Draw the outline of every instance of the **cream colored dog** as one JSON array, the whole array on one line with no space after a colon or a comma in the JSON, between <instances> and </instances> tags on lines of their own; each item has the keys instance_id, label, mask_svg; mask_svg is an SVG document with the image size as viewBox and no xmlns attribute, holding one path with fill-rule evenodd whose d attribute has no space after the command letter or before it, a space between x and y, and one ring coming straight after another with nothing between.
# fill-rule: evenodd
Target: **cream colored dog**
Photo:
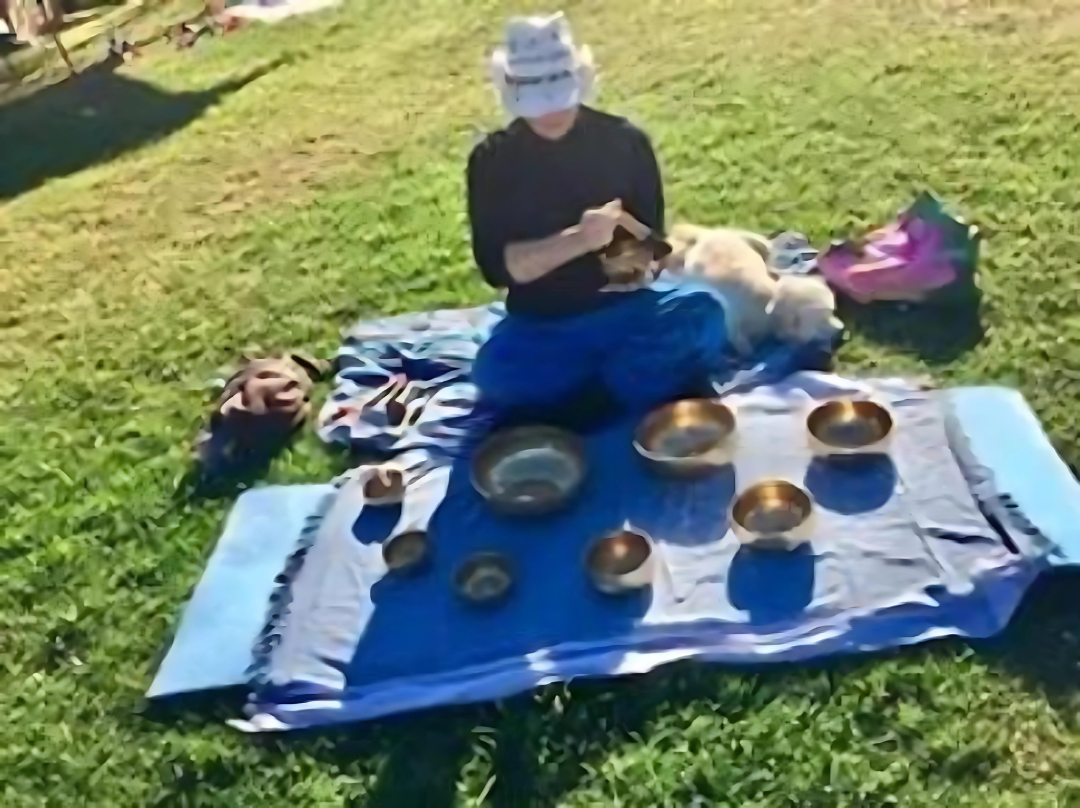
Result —
<instances>
[{"instance_id":1,"label":"cream colored dog","mask_svg":"<svg viewBox=\"0 0 1080 808\"><path fill-rule=\"evenodd\" d=\"M805 344L817 341L829 344L843 329L843 324L835 315L835 296L824 280L816 277L798 276L781 276L777 281L773 298L767 309L772 325L773 332L782 340L799 344Z\"/></svg>"},{"instance_id":2,"label":"cream colored dog","mask_svg":"<svg viewBox=\"0 0 1080 808\"><path fill-rule=\"evenodd\" d=\"M719 292L722 302L729 341L739 354L749 354L760 341L770 334L771 327L768 307L774 296L776 280L770 273L766 264L769 248L768 240L754 234L728 229L712 229L683 224L672 227L669 240L673 250L664 267L674 274L702 282Z\"/></svg>"},{"instance_id":3,"label":"cream colored dog","mask_svg":"<svg viewBox=\"0 0 1080 808\"><path fill-rule=\"evenodd\" d=\"M721 297L729 341L739 354L748 355L766 337L774 335L785 341L800 343L829 339L843 327L834 316L835 298L825 283L811 278L788 276L778 279L766 264L771 248L770 240L751 232L721 228L710 228L681 224L673 227L669 239L674 251L664 260L664 268L675 275L695 279L714 288Z\"/></svg>"}]
</instances>

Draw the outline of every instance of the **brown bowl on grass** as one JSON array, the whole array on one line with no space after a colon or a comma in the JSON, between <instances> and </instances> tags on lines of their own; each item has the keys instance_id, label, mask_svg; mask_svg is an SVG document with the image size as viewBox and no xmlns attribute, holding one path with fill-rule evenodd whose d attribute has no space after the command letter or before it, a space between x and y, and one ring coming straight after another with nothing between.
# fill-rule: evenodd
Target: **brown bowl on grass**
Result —
<instances>
[{"instance_id":1,"label":"brown bowl on grass","mask_svg":"<svg viewBox=\"0 0 1080 808\"><path fill-rule=\"evenodd\" d=\"M873 401L865 400L840 399L821 404L812 410L806 420L810 446L815 455L824 456L886 453L894 427L894 420L886 407Z\"/></svg>"},{"instance_id":2,"label":"brown bowl on grass","mask_svg":"<svg viewBox=\"0 0 1080 808\"><path fill-rule=\"evenodd\" d=\"M809 540L812 530L813 502L808 492L798 486L784 480L767 480L758 483L745 490L736 498L731 507L730 522L733 531L742 543L762 547L791 548Z\"/></svg>"},{"instance_id":3,"label":"brown bowl on grass","mask_svg":"<svg viewBox=\"0 0 1080 808\"><path fill-rule=\"evenodd\" d=\"M654 563L652 543L647 535L629 527L595 540L587 551L585 559L586 570L595 587L604 594L616 595L641 589L653 583Z\"/></svg>"},{"instance_id":4,"label":"brown bowl on grass","mask_svg":"<svg viewBox=\"0 0 1080 808\"><path fill-rule=\"evenodd\" d=\"M736 421L733 409L714 399L685 399L665 405L649 413L640 423L635 432L634 448L652 469L663 474L686 477L701 475L731 461L734 448Z\"/></svg>"}]
</instances>

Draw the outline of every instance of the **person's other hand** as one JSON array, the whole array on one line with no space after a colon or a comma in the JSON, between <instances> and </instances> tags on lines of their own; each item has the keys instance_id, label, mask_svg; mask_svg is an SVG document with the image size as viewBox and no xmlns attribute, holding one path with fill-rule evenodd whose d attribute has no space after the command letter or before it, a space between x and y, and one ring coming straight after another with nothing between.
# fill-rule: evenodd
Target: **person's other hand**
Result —
<instances>
[{"instance_id":1,"label":"person's other hand","mask_svg":"<svg viewBox=\"0 0 1080 808\"><path fill-rule=\"evenodd\" d=\"M587 249L594 252L604 249L612 242L616 228L621 226L638 239L642 239L649 235L650 229L623 210L621 200L613 200L602 207L586 210L581 219L579 226L581 235Z\"/></svg>"}]
</instances>

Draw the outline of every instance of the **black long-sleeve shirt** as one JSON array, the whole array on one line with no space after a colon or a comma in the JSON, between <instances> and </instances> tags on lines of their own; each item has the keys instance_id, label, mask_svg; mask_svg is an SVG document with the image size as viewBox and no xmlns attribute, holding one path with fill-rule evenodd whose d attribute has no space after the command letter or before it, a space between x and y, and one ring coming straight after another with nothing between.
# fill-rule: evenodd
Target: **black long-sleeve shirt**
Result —
<instances>
[{"instance_id":1,"label":"black long-sleeve shirt","mask_svg":"<svg viewBox=\"0 0 1080 808\"><path fill-rule=\"evenodd\" d=\"M572 129L561 139L551 141L538 135L522 120L515 121L507 129L491 134L473 150L467 167L468 201L474 256L488 284L507 289L507 311L535 317L558 317L581 313L598 307L615 298L618 293L599 293L607 282L597 254L584 255L527 284L516 284L507 271L504 254L507 244L546 238L578 223L585 211L619 198L630 215L659 232L664 227L664 202L660 174L648 136L625 120L583 106Z\"/></svg>"}]
</instances>

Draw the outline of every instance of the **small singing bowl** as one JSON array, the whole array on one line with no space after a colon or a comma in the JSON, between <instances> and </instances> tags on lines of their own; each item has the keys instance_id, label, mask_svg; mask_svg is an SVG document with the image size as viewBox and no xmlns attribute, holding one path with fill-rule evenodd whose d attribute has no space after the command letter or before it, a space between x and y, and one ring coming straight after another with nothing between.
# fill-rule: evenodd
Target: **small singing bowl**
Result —
<instances>
[{"instance_id":1,"label":"small singing bowl","mask_svg":"<svg viewBox=\"0 0 1080 808\"><path fill-rule=\"evenodd\" d=\"M736 420L731 408L713 399L686 399L665 405L648 414L639 425L635 433L634 447L653 469L662 473L680 476L692 476L705 473L731 460L733 449Z\"/></svg>"},{"instance_id":2,"label":"small singing bowl","mask_svg":"<svg viewBox=\"0 0 1080 808\"><path fill-rule=\"evenodd\" d=\"M807 426L811 450L818 456L881 453L885 451L893 430L893 418L884 406L868 400L836 400L818 406L807 417Z\"/></svg>"},{"instance_id":3,"label":"small singing bowl","mask_svg":"<svg viewBox=\"0 0 1080 808\"><path fill-rule=\"evenodd\" d=\"M401 574L410 573L420 570L428 559L430 548L429 541L426 531L408 531L389 538L382 546L382 555L389 571Z\"/></svg>"},{"instance_id":4,"label":"small singing bowl","mask_svg":"<svg viewBox=\"0 0 1080 808\"><path fill-rule=\"evenodd\" d=\"M507 558L501 554L486 552L475 554L467 558L456 571L454 577L454 587L456 592L469 603L480 605L493 605L506 597L512 587L514 579L513 570Z\"/></svg>"},{"instance_id":5,"label":"small singing bowl","mask_svg":"<svg viewBox=\"0 0 1080 808\"><path fill-rule=\"evenodd\" d=\"M641 589L651 584L653 576L653 563L652 544L648 537L637 531L628 528L595 540L586 552L585 563L587 572L595 587L604 594L614 595Z\"/></svg>"},{"instance_id":6,"label":"small singing bowl","mask_svg":"<svg viewBox=\"0 0 1080 808\"><path fill-rule=\"evenodd\" d=\"M364 484L364 495L366 502L373 505L396 504L402 501L406 487L403 474L399 469L390 468L388 469L378 469Z\"/></svg>"},{"instance_id":7,"label":"small singing bowl","mask_svg":"<svg viewBox=\"0 0 1080 808\"><path fill-rule=\"evenodd\" d=\"M732 505L730 522L733 530L742 543L762 546L786 548L795 546L809 540L812 528L813 503L809 494L801 488L789 482L778 480L769 480L755 484L739 495Z\"/></svg>"},{"instance_id":8,"label":"small singing bowl","mask_svg":"<svg viewBox=\"0 0 1080 808\"><path fill-rule=\"evenodd\" d=\"M507 514L535 516L552 512L567 504L583 485L586 471L586 462L581 440L571 433L551 426L533 425L508 429L494 434L481 445L473 457L472 468L472 484L493 509Z\"/></svg>"}]
</instances>

